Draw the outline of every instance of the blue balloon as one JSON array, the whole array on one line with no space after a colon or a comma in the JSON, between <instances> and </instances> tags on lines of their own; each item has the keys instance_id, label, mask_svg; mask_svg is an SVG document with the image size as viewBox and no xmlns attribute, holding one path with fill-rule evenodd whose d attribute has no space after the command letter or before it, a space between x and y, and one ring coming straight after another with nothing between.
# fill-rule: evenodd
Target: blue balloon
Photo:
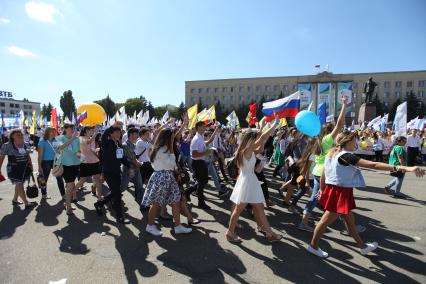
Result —
<instances>
[{"instance_id":1,"label":"blue balloon","mask_svg":"<svg viewBox=\"0 0 426 284\"><path fill-rule=\"evenodd\" d=\"M305 110L303 110L298 113L295 118L295 124L298 130L302 133L309 136L316 136L320 134L321 126L320 120L318 116L313 112Z\"/></svg>"}]
</instances>

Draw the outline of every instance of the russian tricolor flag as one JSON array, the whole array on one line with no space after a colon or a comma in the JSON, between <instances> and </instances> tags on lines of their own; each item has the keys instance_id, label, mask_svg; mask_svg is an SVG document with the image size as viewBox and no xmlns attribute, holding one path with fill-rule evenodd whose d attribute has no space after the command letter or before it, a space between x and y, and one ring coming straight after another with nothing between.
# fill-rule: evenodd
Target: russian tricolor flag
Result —
<instances>
[{"instance_id":1,"label":"russian tricolor flag","mask_svg":"<svg viewBox=\"0 0 426 284\"><path fill-rule=\"evenodd\" d=\"M274 114L277 114L281 118L295 117L299 111L300 107L300 91L298 91L293 94L287 97L279 99L274 101L263 103L263 107L262 112L265 117L265 121L272 121L274 118Z\"/></svg>"},{"instance_id":2,"label":"russian tricolor flag","mask_svg":"<svg viewBox=\"0 0 426 284\"><path fill-rule=\"evenodd\" d=\"M82 112L79 116L78 114L76 121L76 125L77 125L84 121L87 117L87 111Z\"/></svg>"}]
</instances>

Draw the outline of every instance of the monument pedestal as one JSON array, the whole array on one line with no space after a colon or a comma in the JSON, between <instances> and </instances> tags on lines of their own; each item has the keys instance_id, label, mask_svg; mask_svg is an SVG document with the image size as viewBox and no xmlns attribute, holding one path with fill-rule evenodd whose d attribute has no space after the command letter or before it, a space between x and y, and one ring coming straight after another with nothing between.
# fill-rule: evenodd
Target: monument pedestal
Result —
<instances>
[{"instance_id":1,"label":"monument pedestal","mask_svg":"<svg viewBox=\"0 0 426 284\"><path fill-rule=\"evenodd\" d=\"M368 103L363 103L360 108L359 111L358 121L364 122L368 121L368 122L375 118L377 116L376 113L376 107L374 104Z\"/></svg>"}]
</instances>

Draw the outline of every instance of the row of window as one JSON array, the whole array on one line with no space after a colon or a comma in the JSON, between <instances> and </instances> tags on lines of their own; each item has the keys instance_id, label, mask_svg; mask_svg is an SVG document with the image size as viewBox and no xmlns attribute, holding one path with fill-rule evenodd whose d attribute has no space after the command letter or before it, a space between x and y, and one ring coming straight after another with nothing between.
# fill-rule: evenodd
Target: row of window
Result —
<instances>
[{"instance_id":1,"label":"row of window","mask_svg":"<svg viewBox=\"0 0 426 284\"><path fill-rule=\"evenodd\" d=\"M20 104L18 104L10 103L10 108L20 108ZM33 108L32 105L24 105L24 109L31 109ZM0 107L4 107L6 106L4 102L1 102L0 105Z\"/></svg>"},{"instance_id":2,"label":"row of window","mask_svg":"<svg viewBox=\"0 0 426 284\"><path fill-rule=\"evenodd\" d=\"M262 97L261 95L253 96L252 95L246 96L241 95L239 96L229 95L231 96L222 96L222 98L221 102L227 102L225 101L235 102L238 98L240 102L241 101L251 102L255 99L258 103L260 101ZM200 97L202 103L208 103L206 104L212 103L216 103L220 100L219 96L215 96L213 97ZM266 101L273 99L277 99L281 96L279 95L266 95L264 96ZM197 102L195 97L191 97L190 101L191 101L192 104L199 103Z\"/></svg>"},{"instance_id":3,"label":"row of window","mask_svg":"<svg viewBox=\"0 0 426 284\"><path fill-rule=\"evenodd\" d=\"M395 81L394 83L394 87L397 88L401 88L402 84L402 81ZM425 87L425 80L419 80L418 83L418 87L421 88ZM383 81L384 88L390 88L391 86L391 82L389 81L385 81L384 83ZM415 81L407 81L406 83L406 87L408 88L412 88L413 86L413 82Z\"/></svg>"},{"instance_id":4,"label":"row of window","mask_svg":"<svg viewBox=\"0 0 426 284\"><path fill-rule=\"evenodd\" d=\"M15 114L19 113L19 111L15 111L11 110L10 113L10 115L15 115ZM5 109L2 109L0 110L3 115L6 115L6 113ZM24 115L26 116L30 114L29 112L24 111Z\"/></svg>"},{"instance_id":5,"label":"row of window","mask_svg":"<svg viewBox=\"0 0 426 284\"><path fill-rule=\"evenodd\" d=\"M220 92L225 93L230 92L232 93L237 92L241 93L245 92L249 93L253 91L258 92L256 93L263 92L269 92L274 91L272 92L278 93L282 91L285 93L289 91L289 85L286 84L281 87L280 85L269 86L269 85L264 86L258 85L253 88L253 86L249 86L229 87L223 87L219 88L219 87L212 88L206 87L208 88L193 88L190 90L191 94L200 94L207 93L205 94L214 93L218 93ZM296 84L292 85L292 90L294 91L298 88Z\"/></svg>"},{"instance_id":6,"label":"row of window","mask_svg":"<svg viewBox=\"0 0 426 284\"><path fill-rule=\"evenodd\" d=\"M269 92L274 91L272 92L278 93L282 91L286 94L289 90L289 85L285 84L281 86L277 85L272 86L266 85L267 86L258 85L253 88L252 86L227 87L203 88L192 88L190 91L191 94L204 94L215 93L215 94L220 92L225 93L230 92L232 93L237 92L242 93L244 92L249 93L253 91L253 89L256 93L263 92ZM418 87L422 88L425 87L425 80L418 80ZM402 84L402 81L395 81L394 84L395 88L401 88ZM390 88L392 82L388 81L383 82L385 88ZM409 88L413 87L413 81L406 81L406 87ZM297 89L297 85L293 83L292 88L293 92ZM358 82L353 82L353 88L358 88Z\"/></svg>"}]
</instances>

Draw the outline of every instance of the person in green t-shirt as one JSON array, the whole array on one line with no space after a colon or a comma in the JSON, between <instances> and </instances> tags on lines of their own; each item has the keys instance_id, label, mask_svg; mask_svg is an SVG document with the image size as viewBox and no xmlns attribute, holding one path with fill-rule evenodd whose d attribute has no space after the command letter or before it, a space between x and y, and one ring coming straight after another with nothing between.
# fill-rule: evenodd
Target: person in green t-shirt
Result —
<instances>
[{"instance_id":1,"label":"person in green t-shirt","mask_svg":"<svg viewBox=\"0 0 426 284\"><path fill-rule=\"evenodd\" d=\"M342 130L344 126L345 121L346 105L347 97L342 95L342 108L338 118L336 124L330 123L327 124L322 127L321 132L319 136L318 142L314 150L315 158L315 165L312 171L314 178L314 186L310 198L307 203L303 212L303 217L301 222L299 225L299 229L307 231L313 232L314 228L308 225L309 216L315 207L317 203L317 198L316 196L320 188L320 178L324 169L325 158L327 154L334 145L334 141L337 136Z\"/></svg>"},{"instance_id":2,"label":"person in green t-shirt","mask_svg":"<svg viewBox=\"0 0 426 284\"><path fill-rule=\"evenodd\" d=\"M389 164L395 166L395 178L388 183L384 188L385 192L393 195L394 198L406 198L405 195L401 195L400 193L405 175L403 172L398 171L399 166L407 166L407 152L405 148L405 145L407 141L406 137L401 136L396 139L395 143L396 143L390 152L389 157ZM394 192L390 189L395 187Z\"/></svg>"}]
</instances>

